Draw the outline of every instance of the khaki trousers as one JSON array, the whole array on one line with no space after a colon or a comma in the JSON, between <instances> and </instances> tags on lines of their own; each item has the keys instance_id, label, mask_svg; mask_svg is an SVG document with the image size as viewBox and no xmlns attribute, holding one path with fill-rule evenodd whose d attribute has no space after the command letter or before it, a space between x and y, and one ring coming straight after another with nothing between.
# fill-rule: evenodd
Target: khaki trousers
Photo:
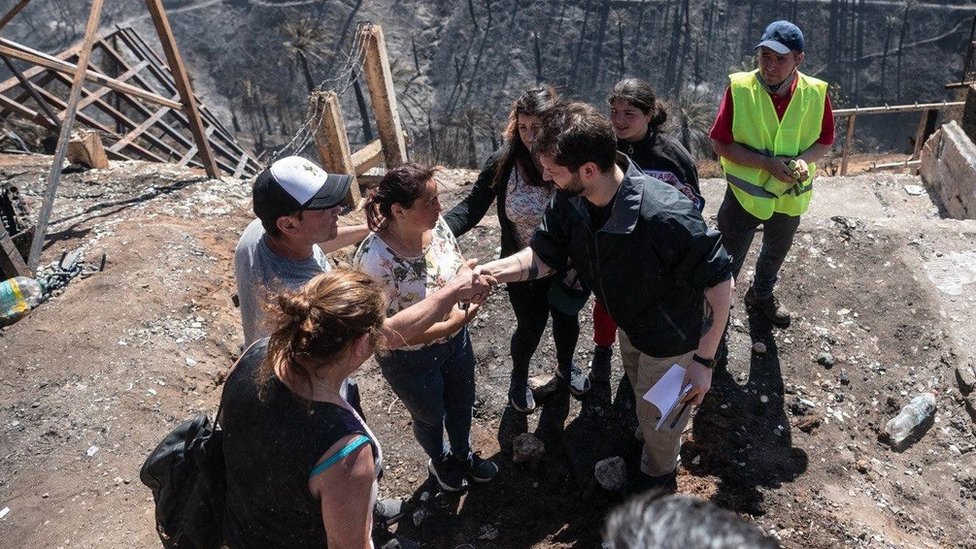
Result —
<instances>
[{"instance_id":1,"label":"khaki trousers","mask_svg":"<svg viewBox=\"0 0 976 549\"><path fill-rule=\"evenodd\" d=\"M622 364L635 392L637 420L644 438L644 443L640 470L646 475L659 476L671 473L676 468L679 455L681 434L687 425L690 414L685 414L685 418L671 432L655 430L655 424L660 418L660 413L655 406L643 399L644 394L675 364L686 368L690 366L695 351L672 357L656 358L642 353L632 345L623 330L618 330Z\"/></svg>"}]
</instances>

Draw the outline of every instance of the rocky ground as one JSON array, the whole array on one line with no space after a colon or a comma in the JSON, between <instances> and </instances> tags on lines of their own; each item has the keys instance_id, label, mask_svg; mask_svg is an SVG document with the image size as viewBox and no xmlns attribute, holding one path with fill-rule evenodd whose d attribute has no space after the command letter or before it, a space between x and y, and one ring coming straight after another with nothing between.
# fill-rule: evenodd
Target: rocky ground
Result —
<instances>
[{"instance_id":1,"label":"rocky ground","mask_svg":"<svg viewBox=\"0 0 976 549\"><path fill-rule=\"evenodd\" d=\"M679 491L714 501L751 521L789 547L976 547L976 412L957 375L968 376L976 260L976 224L942 219L915 177L879 174L823 179L780 283L781 297L797 312L791 327L781 330L748 313L739 299L734 309L730 361L692 423L683 447ZM80 247L90 265L106 254L105 271L72 282L65 291L0 333L0 547L157 547L151 494L137 479L142 460L167 431L192 414L216 409L222 376L239 353L241 335L233 295L232 254L239 233L249 220L249 185L236 180L211 181L197 173L147 163L115 163L111 170L74 172L63 176L43 263ZM478 395L473 436L476 448L503 468L499 480L454 497L436 492L424 469L425 459L409 431L409 417L370 361L359 376L369 421L383 442L388 462L381 495L410 498L414 510L396 529L430 548L598 548L604 514L627 496L627 491L605 491L591 480L595 462L620 455L633 473L639 449L624 398L603 406L609 387L580 401L556 395L533 417L515 416L505 408L508 368L507 348L514 318L502 292L493 296L471 327L478 360ZM938 411L906 444L892 448L883 435L884 423L919 391L937 391ZM51 158L40 156L0 156L0 182L15 183L36 212ZM469 257L493 258L499 239L496 219L490 217L460 241ZM510 440L524 431L536 433L546 449L538 463L514 464ZM471 172L446 172L443 201L452 205L466 190ZM546 336L532 367L542 385L554 367L554 348ZM583 309L579 363L589 360L591 321L588 307ZM706 214L713 215L721 199L722 183L708 180ZM614 389L621 372L615 355Z\"/></svg>"}]
</instances>

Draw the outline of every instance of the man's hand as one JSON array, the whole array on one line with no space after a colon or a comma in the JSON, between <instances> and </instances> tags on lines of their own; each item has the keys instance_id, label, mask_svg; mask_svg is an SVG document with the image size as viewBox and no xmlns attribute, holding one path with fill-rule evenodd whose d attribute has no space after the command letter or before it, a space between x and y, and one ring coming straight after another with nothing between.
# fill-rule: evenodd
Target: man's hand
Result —
<instances>
[{"instance_id":1,"label":"man's hand","mask_svg":"<svg viewBox=\"0 0 976 549\"><path fill-rule=\"evenodd\" d=\"M801 183L807 180L809 176L809 167L806 161L798 157L793 160L789 164L793 170L798 183Z\"/></svg>"},{"instance_id":2,"label":"man's hand","mask_svg":"<svg viewBox=\"0 0 976 549\"><path fill-rule=\"evenodd\" d=\"M480 303L484 302L494 283L494 279L490 275L480 274L471 269L477 266L477 259L469 259L461 268L451 282L454 287L453 289L456 293L456 300L464 302L476 302Z\"/></svg>"},{"instance_id":3,"label":"man's hand","mask_svg":"<svg viewBox=\"0 0 976 549\"><path fill-rule=\"evenodd\" d=\"M700 405L706 393L710 390L712 377L712 370L701 364L696 361L692 361L690 365L686 370L682 387L690 383L693 387L682 400L682 402L690 401L692 405L696 406Z\"/></svg>"},{"instance_id":4,"label":"man's hand","mask_svg":"<svg viewBox=\"0 0 976 549\"><path fill-rule=\"evenodd\" d=\"M474 319L480 308L481 304L480 302L471 301L466 309L461 309L465 314L464 324L466 324Z\"/></svg>"},{"instance_id":5,"label":"man's hand","mask_svg":"<svg viewBox=\"0 0 976 549\"><path fill-rule=\"evenodd\" d=\"M785 183L794 184L798 183L797 173L794 169L790 167L790 163L793 159L788 157L775 156L777 157L768 157L765 163L765 169L775 178Z\"/></svg>"}]
</instances>

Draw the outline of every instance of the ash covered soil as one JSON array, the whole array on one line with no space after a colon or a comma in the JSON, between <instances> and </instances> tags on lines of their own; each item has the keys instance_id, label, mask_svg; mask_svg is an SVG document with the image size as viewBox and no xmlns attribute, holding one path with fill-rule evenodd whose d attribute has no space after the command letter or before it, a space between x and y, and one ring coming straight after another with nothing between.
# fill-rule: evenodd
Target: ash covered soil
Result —
<instances>
[{"instance_id":1,"label":"ash covered soil","mask_svg":"<svg viewBox=\"0 0 976 549\"><path fill-rule=\"evenodd\" d=\"M976 547L976 400L962 393L954 371L967 358L951 327L971 323L972 278L958 281L960 302L947 312L920 265L955 250L974 250L974 225L941 220L926 196L908 198L897 176L880 176L858 183L877 196L920 201L920 215L878 223L847 215L804 220L778 292L796 313L791 327L781 330L748 313L740 300L747 284L738 287L727 371L716 373L711 392L686 433L678 492L708 499L743 516L789 547ZM194 413L215 411L224 373L239 354L242 336L233 302L232 249L250 218L248 183L234 180L211 181L199 173L156 164L119 161L110 170L73 172L62 178L42 265L80 246L90 262L107 255L105 271L72 282L67 289L0 334L0 511L0 547L158 547L151 494L137 479L143 459L171 428ZM578 400L555 394L540 412L526 418L507 411L508 341L515 322L504 292L496 292L472 324L478 380L473 436L475 448L500 463L500 478L459 495L438 494L425 471L426 459L411 434L409 416L370 360L358 376L368 420L384 444L387 461L381 496L411 498L415 510L395 528L426 547L527 548L599 547L603 518L628 494L605 492L591 480L594 462L620 454L634 473L639 449L625 399L615 396L621 371L616 353L612 386ZM904 447L892 448L882 436L885 422L922 390L938 391L938 411ZM16 185L36 213L51 157L0 156L0 180ZM468 257L493 258L499 241L497 221L491 216L460 240ZM534 431L547 447L543 460L532 466L512 463L510 439L521 431ZM452 169L443 174L442 200L447 208L464 195L475 173ZM532 364L537 383L544 384L554 371L555 351L547 332ZM583 309L578 363L589 361L592 328L589 305ZM704 182L713 216L722 195L721 181ZM755 341L765 344L765 354L750 352Z\"/></svg>"}]
</instances>

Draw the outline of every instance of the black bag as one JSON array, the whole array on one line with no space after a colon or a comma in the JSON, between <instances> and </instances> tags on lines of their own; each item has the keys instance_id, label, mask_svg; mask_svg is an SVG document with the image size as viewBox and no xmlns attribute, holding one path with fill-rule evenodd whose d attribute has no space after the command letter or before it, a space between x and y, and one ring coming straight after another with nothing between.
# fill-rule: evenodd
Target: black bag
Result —
<instances>
[{"instance_id":1,"label":"black bag","mask_svg":"<svg viewBox=\"0 0 976 549\"><path fill-rule=\"evenodd\" d=\"M212 424L206 415L200 414L182 423L164 438L146 460L140 471L140 480L152 490L156 506L155 510L156 526L164 547L168 549L217 549L223 542L222 526L226 496L226 472L222 449L222 432L216 424Z\"/></svg>"}]
</instances>

